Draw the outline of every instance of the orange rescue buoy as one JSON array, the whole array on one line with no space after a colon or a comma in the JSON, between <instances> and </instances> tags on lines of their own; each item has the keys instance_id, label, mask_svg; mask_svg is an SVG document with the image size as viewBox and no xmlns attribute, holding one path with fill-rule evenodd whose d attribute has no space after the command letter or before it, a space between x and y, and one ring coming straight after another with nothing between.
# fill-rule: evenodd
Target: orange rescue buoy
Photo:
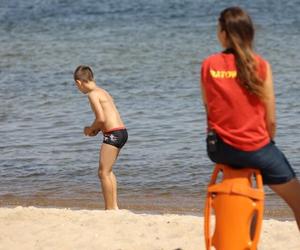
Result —
<instances>
[{"instance_id":1,"label":"orange rescue buoy","mask_svg":"<svg viewBox=\"0 0 300 250\"><path fill-rule=\"evenodd\" d=\"M263 219L264 199L264 195L262 177L259 170L251 168L235 169L225 165L220 164L216 164L210 183L208 187L205 208L205 218L204 227L206 245L206 249L211 250L213 246L217 250L256 250L260 234ZM211 215L214 211L215 219L214 233L210 231L214 230L211 227L212 222ZM221 182L217 183L218 178L222 172L223 176Z\"/></svg>"}]
</instances>

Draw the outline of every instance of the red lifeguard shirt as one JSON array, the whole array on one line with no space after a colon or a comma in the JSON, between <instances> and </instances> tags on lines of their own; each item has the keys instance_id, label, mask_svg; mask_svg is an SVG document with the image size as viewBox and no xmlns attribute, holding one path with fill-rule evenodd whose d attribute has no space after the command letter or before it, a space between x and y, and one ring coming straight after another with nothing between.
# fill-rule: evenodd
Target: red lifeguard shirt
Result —
<instances>
[{"instance_id":1,"label":"red lifeguard shirt","mask_svg":"<svg viewBox=\"0 0 300 250\"><path fill-rule=\"evenodd\" d=\"M255 95L250 93L237 82L237 70L235 62L234 54L228 50L210 56L203 61L201 71L201 75L202 85L205 92L208 116L208 123L209 127L217 132L224 142L238 149L246 151L251 151L256 150L264 146L270 142L270 138L267 129L265 119L265 107L259 98ZM266 61L256 54L258 62L258 74L264 81L266 77Z\"/></svg>"}]
</instances>

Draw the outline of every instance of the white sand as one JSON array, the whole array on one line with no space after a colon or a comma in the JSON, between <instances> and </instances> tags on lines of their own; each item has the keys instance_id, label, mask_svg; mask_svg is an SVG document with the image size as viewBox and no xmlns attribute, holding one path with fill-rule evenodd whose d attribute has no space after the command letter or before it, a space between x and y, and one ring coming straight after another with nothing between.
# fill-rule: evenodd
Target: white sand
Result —
<instances>
[{"instance_id":1,"label":"white sand","mask_svg":"<svg viewBox=\"0 0 300 250\"><path fill-rule=\"evenodd\" d=\"M103 250L171 250L179 249L186 250L196 250L205 249L204 245L203 230L203 218L194 216L164 215L158 215L136 214L126 210L114 211L102 211L80 210L76 211L67 209L49 209L29 207L29 208L18 207L16 208L0 208L0 250L47 250L77 250L88 250L92 249ZM263 226L263 231L259 246L259 250L281 250L285 249L290 250L300 250L300 235L295 222L282 222L274 220L265 220Z\"/></svg>"}]
</instances>

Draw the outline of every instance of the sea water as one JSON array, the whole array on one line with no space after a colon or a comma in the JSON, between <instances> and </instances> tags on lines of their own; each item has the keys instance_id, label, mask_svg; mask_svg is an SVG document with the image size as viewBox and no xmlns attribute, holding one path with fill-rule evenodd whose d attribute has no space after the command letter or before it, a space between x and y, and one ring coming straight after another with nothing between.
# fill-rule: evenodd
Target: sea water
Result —
<instances>
[{"instance_id":1,"label":"sea water","mask_svg":"<svg viewBox=\"0 0 300 250\"><path fill-rule=\"evenodd\" d=\"M0 7L0 206L16 205L61 206L81 208L102 208L103 204L97 172L102 136L88 138L83 135L83 127L91 124L94 118L86 97L77 91L72 74L78 64L88 64L93 68L98 85L110 92L114 99L128 130L129 139L113 169L117 176L120 206L137 211L189 213L200 213L204 202L205 192L213 167L206 154L205 144L206 116L200 99L199 78L201 61L207 56L221 50L216 37L216 27L218 15L223 8L237 4L246 9L252 17L256 28L255 50L270 61L273 69L277 108L278 130L276 140L277 144L287 156L297 173L300 174L300 129L300 89L299 85L300 47L300 2L295 0L289 1L246 0L242 1L166 0L88 0L84 1L62 0L1 0ZM267 212L289 217L286 206L267 188Z\"/></svg>"}]
</instances>

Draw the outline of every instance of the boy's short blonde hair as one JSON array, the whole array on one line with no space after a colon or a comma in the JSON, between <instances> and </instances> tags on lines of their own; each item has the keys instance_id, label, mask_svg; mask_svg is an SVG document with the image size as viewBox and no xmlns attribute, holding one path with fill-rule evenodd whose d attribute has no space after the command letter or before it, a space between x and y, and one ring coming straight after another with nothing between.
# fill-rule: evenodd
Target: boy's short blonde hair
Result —
<instances>
[{"instance_id":1,"label":"boy's short blonde hair","mask_svg":"<svg viewBox=\"0 0 300 250\"><path fill-rule=\"evenodd\" d=\"M75 69L73 77L75 81L78 80L83 82L94 81L93 71L92 71L91 67L84 65L80 65Z\"/></svg>"}]
</instances>

